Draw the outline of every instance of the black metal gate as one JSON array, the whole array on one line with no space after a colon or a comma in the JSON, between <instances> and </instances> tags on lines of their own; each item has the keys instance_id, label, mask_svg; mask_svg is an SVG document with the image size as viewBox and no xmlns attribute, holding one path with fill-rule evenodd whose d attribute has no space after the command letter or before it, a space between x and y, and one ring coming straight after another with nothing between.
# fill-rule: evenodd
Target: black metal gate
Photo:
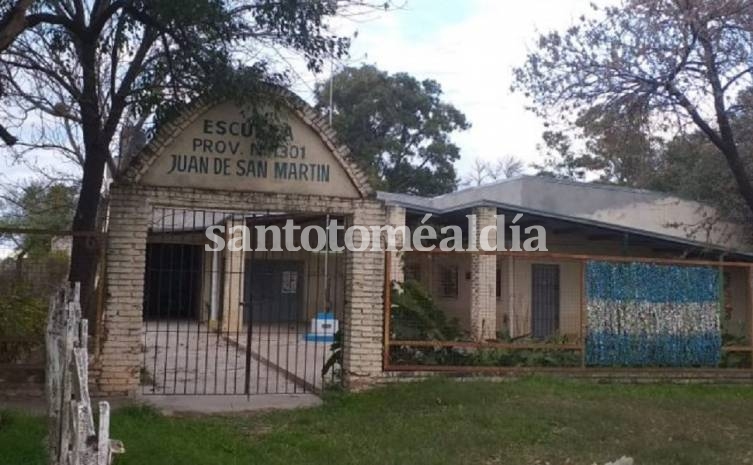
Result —
<instances>
[{"instance_id":1,"label":"black metal gate","mask_svg":"<svg viewBox=\"0 0 753 465\"><path fill-rule=\"evenodd\" d=\"M271 239L258 231L257 227L281 226L291 218L299 226L317 225L324 226L330 218L326 216L298 215L265 212L240 215L236 213L161 208L154 211L148 238L144 294L144 359L141 377L143 394L218 395L239 394L243 395L318 392L329 382L337 382L338 378L331 369L325 376L321 371L330 355L335 329L343 324L345 253L273 250ZM228 230L232 226L247 226L250 250L233 252L228 250L210 251L205 246L215 246L206 235L207 227L222 226L227 230L219 235L228 243L236 236ZM259 241L268 245L265 250L258 250Z\"/></svg>"}]
</instances>

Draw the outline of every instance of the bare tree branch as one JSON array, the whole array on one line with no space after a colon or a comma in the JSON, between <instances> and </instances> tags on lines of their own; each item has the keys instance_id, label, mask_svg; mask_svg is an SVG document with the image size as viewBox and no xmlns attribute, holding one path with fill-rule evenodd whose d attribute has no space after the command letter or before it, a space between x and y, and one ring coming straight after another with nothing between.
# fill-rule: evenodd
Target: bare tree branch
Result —
<instances>
[{"instance_id":1,"label":"bare tree branch","mask_svg":"<svg viewBox=\"0 0 753 465\"><path fill-rule=\"evenodd\" d=\"M0 18L0 53L6 50L24 30L26 26L26 22L25 18L26 12L32 4L32 0L18 0L10 9L3 18ZM0 139L9 146L13 146L17 142L17 138L10 134L3 124L0 124ZM0 81L0 97L3 93L3 85Z\"/></svg>"},{"instance_id":2,"label":"bare tree branch","mask_svg":"<svg viewBox=\"0 0 753 465\"><path fill-rule=\"evenodd\" d=\"M0 52L6 50L23 31L27 27L26 12L32 4L33 0L18 0L15 4L0 21Z\"/></svg>"}]
</instances>

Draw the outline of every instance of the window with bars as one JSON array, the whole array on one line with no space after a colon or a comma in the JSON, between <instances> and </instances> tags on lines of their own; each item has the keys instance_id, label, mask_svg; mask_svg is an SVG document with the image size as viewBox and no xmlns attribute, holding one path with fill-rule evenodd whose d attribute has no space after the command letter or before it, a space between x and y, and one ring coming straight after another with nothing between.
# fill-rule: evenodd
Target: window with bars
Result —
<instances>
[{"instance_id":1,"label":"window with bars","mask_svg":"<svg viewBox=\"0 0 753 465\"><path fill-rule=\"evenodd\" d=\"M421 282L421 268L420 263L408 263L405 265L404 272L406 281L410 280L419 283Z\"/></svg>"},{"instance_id":2,"label":"window with bars","mask_svg":"<svg viewBox=\"0 0 753 465\"><path fill-rule=\"evenodd\" d=\"M439 269L440 273L439 278L439 293L441 297L448 298L458 298L458 267L455 265L442 265Z\"/></svg>"}]
</instances>

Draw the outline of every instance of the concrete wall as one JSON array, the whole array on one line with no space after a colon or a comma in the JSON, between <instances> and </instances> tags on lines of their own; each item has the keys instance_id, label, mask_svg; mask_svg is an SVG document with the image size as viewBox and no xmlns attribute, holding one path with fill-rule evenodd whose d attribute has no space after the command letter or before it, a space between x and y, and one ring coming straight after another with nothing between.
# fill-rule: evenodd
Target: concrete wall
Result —
<instances>
[{"instance_id":1,"label":"concrete wall","mask_svg":"<svg viewBox=\"0 0 753 465\"><path fill-rule=\"evenodd\" d=\"M750 230L742 226L720 220L714 209L699 203L656 192L622 188L595 184L586 184L537 178L524 178L519 184L521 204L529 208L599 221L631 228L635 228L675 237L746 250L750 249Z\"/></svg>"},{"instance_id":2,"label":"concrete wall","mask_svg":"<svg viewBox=\"0 0 753 465\"><path fill-rule=\"evenodd\" d=\"M531 332L531 264L555 264L560 266L560 333L573 338L578 335L580 325L581 289L581 263L569 261L556 261L514 258L499 256L496 263L500 271L501 292L499 296L495 296L496 304L496 331L507 332L516 337L523 336ZM472 286L470 277L471 273L471 254L465 253L454 255L435 255L415 253L405 254L406 266L420 265L421 284L430 291L436 302L450 317L457 318L462 328L471 331L470 304ZM438 270L442 266L457 266L459 271L459 285L457 298L442 297L440 293L441 283Z\"/></svg>"}]
</instances>

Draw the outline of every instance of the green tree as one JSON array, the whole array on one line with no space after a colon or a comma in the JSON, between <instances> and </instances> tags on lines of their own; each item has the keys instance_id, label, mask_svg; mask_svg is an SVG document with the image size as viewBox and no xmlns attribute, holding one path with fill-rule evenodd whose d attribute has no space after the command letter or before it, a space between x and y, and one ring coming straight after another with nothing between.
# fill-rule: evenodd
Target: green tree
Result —
<instances>
[{"instance_id":1,"label":"green tree","mask_svg":"<svg viewBox=\"0 0 753 465\"><path fill-rule=\"evenodd\" d=\"M146 125L154 129L185 103L200 96L223 96L248 105L250 119L262 119L254 110L270 99L261 83L285 84L284 70L274 70L265 51L281 47L300 54L312 70L319 70L325 58L342 56L348 49L349 39L333 35L325 21L352 6L368 6L368 0L309 1L305 0L37 0L24 12L23 31L0 57L0 82L4 90L0 107L9 121L17 119L49 122L44 131L34 130L35 140L26 142L76 159L81 165L80 191L72 224L73 231L96 231L105 168L118 172L113 154L124 134L133 134ZM86 253L86 238L78 235L73 242L70 279L81 282L84 305L93 282L97 256ZM64 132L63 141L50 138L53 132ZM21 130L18 146L24 143Z\"/></svg>"},{"instance_id":2,"label":"green tree","mask_svg":"<svg viewBox=\"0 0 753 465\"><path fill-rule=\"evenodd\" d=\"M26 339L22 342L7 344L0 350L0 362L24 361L26 357L35 353L43 342L49 298L65 279L68 266L67 255L51 253L53 234L38 232L31 234L21 233L19 229L32 229L50 231L69 230L74 213L76 188L58 183L47 184L33 182L16 188L5 188L0 195L0 247L12 246L13 250L9 256L0 258L0 336Z\"/></svg>"},{"instance_id":3,"label":"green tree","mask_svg":"<svg viewBox=\"0 0 753 465\"><path fill-rule=\"evenodd\" d=\"M600 174L599 181L666 192L714 206L722 218L744 223L753 223L753 218L740 193L725 159L719 156L718 150L701 131L680 132L666 139L650 135L650 125L633 124L630 120L605 118L606 125L585 120L577 121L578 136L573 136L571 131L546 131L543 136L546 146L546 162L538 167L541 175L583 180L588 175ZM747 89L740 93L731 116L731 124L736 133L741 153L753 153L753 89ZM742 161L747 172L753 172L753 157L744 157Z\"/></svg>"},{"instance_id":4,"label":"green tree","mask_svg":"<svg viewBox=\"0 0 753 465\"><path fill-rule=\"evenodd\" d=\"M449 140L453 132L468 129L470 125L462 112L442 100L442 88L435 80L420 81L405 73L390 74L367 65L359 68L347 67L335 75L332 83L333 125L341 141L349 147L359 165L367 172L374 187L383 190L424 195L435 195L453 191L457 184L457 176L453 163L460 158L460 148ZM330 82L321 82L316 87L316 106L324 115L329 112Z\"/></svg>"},{"instance_id":5,"label":"green tree","mask_svg":"<svg viewBox=\"0 0 753 465\"><path fill-rule=\"evenodd\" d=\"M648 182L644 187L673 193L683 197L713 205L724 218L743 223L753 224L753 217L738 189L734 178L724 158L719 156L717 149L701 131L695 131L688 134L680 134L665 143L661 155L661 162ZM739 94L731 118L731 124L736 134L741 153L753 154L753 89L747 89ZM753 157L748 156L741 158L746 172L753 172Z\"/></svg>"},{"instance_id":6,"label":"green tree","mask_svg":"<svg viewBox=\"0 0 753 465\"><path fill-rule=\"evenodd\" d=\"M562 33L552 32L541 36L523 66L515 70L515 88L524 92L532 101L534 111L551 121L556 113L572 122L591 112L623 119L641 113L659 130L681 132L690 125L708 140L724 160L748 211L753 213L753 185L746 161L750 154L741 143L741 135L733 122L740 92L753 83L753 2L742 0L702 1L680 0L623 0L616 6L598 9L591 18L582 17L580 22Z\"/></svg>"},{"instance_id":7,"label":"green tree","mask_svg":"<svg viewBox=\"0 0 753 465\"><path fill-rule=\"evenodd\" d=\"M597 175L600 182L636 187L646 187L654 177L661 164L663 140L657 136L652 136L646 115L635 113L624 115L616 115L597 106L585 112L583 116L575 121L574 128L559 130L548 130L543 133L545 163L535 166L544 175L581 180L585 179L586 174Z\"/></svg>"},{"instance_id":8,"label":"green tree","mask_svg":"<svg viewBox=\"0 0 753 465\"><path fill-rule=\"evenodd\" d=\"M76 203L76 188L58 183L48 185L38 182L33 182L16 189L7 189L0 197L0 206L2 210L0 217L0 228L32 229L50 231L65 231L70 230ZM37 258L46 256L50 250L50 241L52 236L48 234L36 234L8 233L0 235L0 239L10 240L16 245L16 258L30 257Z\"/></svg>"},{"instance_id":9,"label":"green tree","mask_svg":"<svg viewBox=\"0 0 753 465\"><path fill-rule=\"evenodd\" d=\"M669 192L688 199L713 204L723 217L742 222L749 221L750 216L743 200L735 186L734 180L727 166L721 158L713 145L702 134L693 134L686 136L679 136L666 144L661 168L645 187L655 190Z\"/></svg>"}]
</instances>

